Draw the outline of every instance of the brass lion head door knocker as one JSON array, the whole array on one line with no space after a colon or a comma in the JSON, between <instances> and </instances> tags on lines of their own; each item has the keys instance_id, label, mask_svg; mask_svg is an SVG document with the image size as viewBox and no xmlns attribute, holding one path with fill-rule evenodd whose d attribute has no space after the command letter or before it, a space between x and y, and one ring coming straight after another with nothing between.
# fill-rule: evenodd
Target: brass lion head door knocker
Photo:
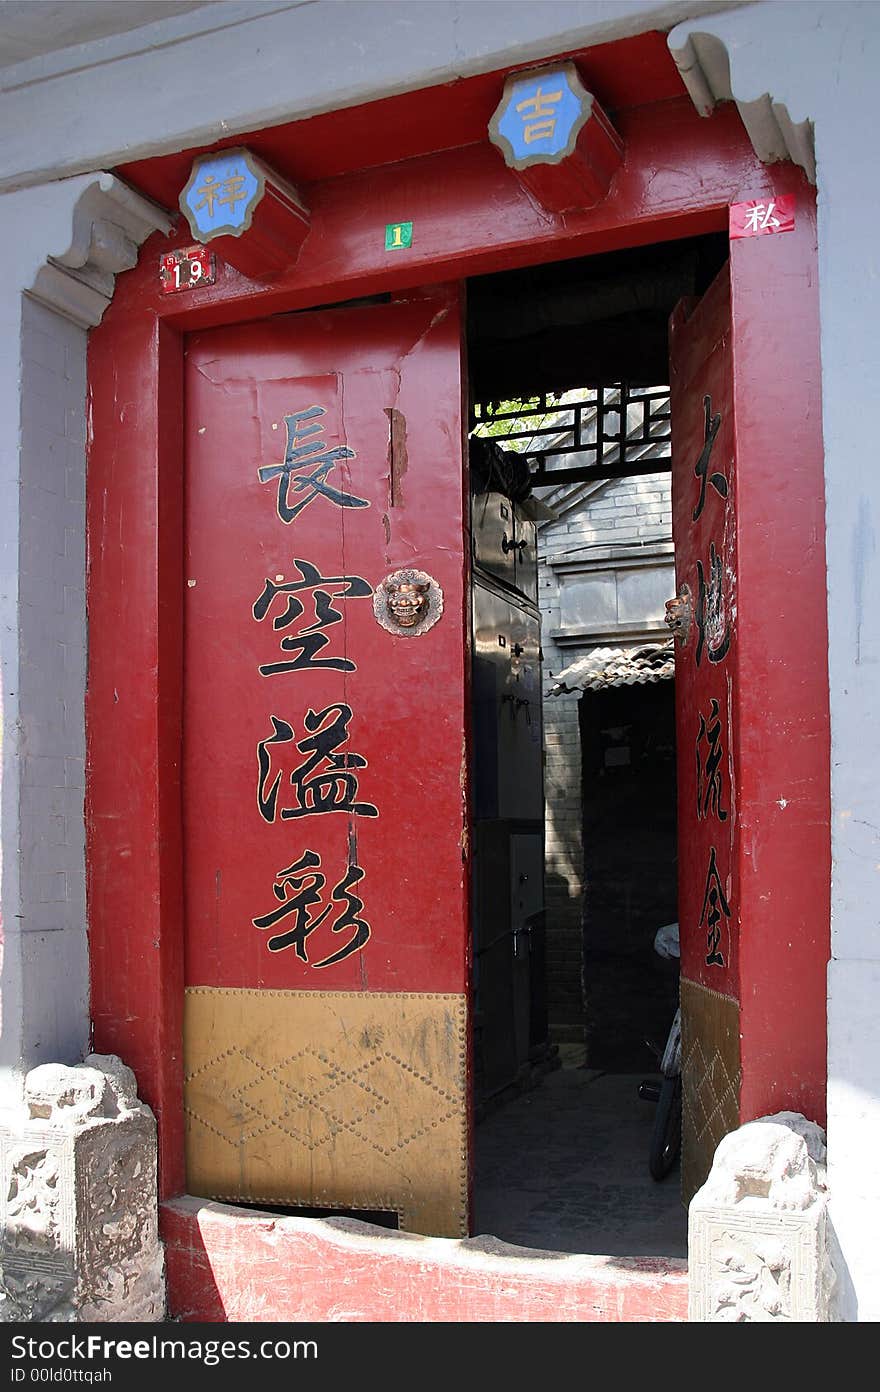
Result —
<instances>
[{"instance_id":1,"label":"brass lion head door knocker","mask_svg":"<svg viewBox=\"0 0 880 1392\"><path fill-rule=\"evenodd\" d=\"M373 600L374 614L380 625L388 632L403 637L415 637L427 632L441 617L443 610L443 593L438 583L427 573L413 569L401 569L390 574L375 588Z\"/></svg>"},{"instance_id":2,"label":"brass lion head door knocker","mask_svg":"<svg viewBox=\"0 0 880 1392\"><path fill-rule=\"evenodd\" d=\"M682 584L679 588L678 594L665 602L665 622L678 644L683 647L688 644L693 617L693 609L692 594L690 588L687 584Z\"/></svg>"}]
</instances>

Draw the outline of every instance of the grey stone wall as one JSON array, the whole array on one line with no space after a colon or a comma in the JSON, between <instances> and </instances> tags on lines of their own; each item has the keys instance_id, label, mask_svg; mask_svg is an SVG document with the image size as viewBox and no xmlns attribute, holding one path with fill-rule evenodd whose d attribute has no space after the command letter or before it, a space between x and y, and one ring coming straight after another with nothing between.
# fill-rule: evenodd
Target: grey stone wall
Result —
<instances>
[{"instance_id":1,"label":"grey stone wall","mask_svg":"<svg viewBox=\"0 0 880 1392\"><path fill-rule=\"evenodd\" d=\"M2 843L0 894L4 940L0 971L3 1028L0 1037L0 1113L18 1109L27 1070L45 1062L75 1063L82 1058L89 1035L84 863L85 513L86 361L87 327L98 323L112 295L115 273L136 263L138 246L153 229L169 225L162 213L109 175L99 173L0 196L0 212L5 272L0 289L0 634L2 746L0 750L0 828Z\"/></svg>"},{"instance_id":2,"label":"grey stone wall","mask_svg":"<svg viewBox=\"0 0 880 1392\"><path fill-rule=\"evenodd\" d=\"M86 646L85 593L85 458L84 454L85 332L69 321L25 297L22 307L21 515L19 548L19 698L21 851L19 923L23 939L23 971L41 986L25 1001L31 1064L52 1061L77 1062L86 1043L87 981L84 827L84 701Z\"/></svg>"},{"instance_id":3,"label":"grey stone wall","mask_svg":"<svg viewBox=\"0 0 880 1392\"><path fill-rule=\"evenodd\" d=\"M547 912L547 970L551 1036L559 1042L583 1039L582 916L584 886L582 772L577 692L546 697L560 671L591 647L624 645L665 637L663 600L674 593L671 532L671 496L668 472L598 484L569 486L544 499L558 514L558 520L542 523L539 534L539 583L544 661L545 798L546 806L545 889Z\"/></svg>"}]
</instances>

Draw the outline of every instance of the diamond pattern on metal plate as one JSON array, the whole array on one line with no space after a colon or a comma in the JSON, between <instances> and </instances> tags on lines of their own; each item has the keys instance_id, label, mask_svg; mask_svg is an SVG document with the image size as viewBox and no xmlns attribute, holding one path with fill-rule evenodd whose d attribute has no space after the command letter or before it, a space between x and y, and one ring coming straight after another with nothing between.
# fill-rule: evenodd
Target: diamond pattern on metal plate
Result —
<instances>
[{"instance_id":1,"label":"diamond pattern on metal plate","mask_svg":"<svg viewBox=\"0 0 880 1392\"><path fill-rule=\"evenodd\" d=\"M736 1001L683 978L681 984L682 1022L682 1188L684 1200L689 1200L706 1179L717 1147L723 1137L740 1124L739 1100L741 1080L739 1041L739 1006Z\"/></svg>"},{"instance_id":2,"label":"diamond pattern on metal plate","mask_svg":"<svg viewBox=\"0 0 880 1392\"><path fill-rule=\"evenodd\" d=\"M211 1197L300 1206L397 1210L403 1227L444 1235L459 1235L466 1229L467 1207L465 1000L457 995L297 992L195 988L187 991L185 1025L185 1095L189 1191Z\"/></svg>"}]
</instances>

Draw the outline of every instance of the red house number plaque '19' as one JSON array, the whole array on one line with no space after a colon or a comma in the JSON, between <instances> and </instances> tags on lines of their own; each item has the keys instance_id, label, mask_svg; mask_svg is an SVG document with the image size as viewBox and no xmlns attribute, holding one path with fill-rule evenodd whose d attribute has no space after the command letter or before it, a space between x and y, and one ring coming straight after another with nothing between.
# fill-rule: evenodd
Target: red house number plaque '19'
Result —
<instances>
[{"instance_id":1,"label":"red house number plaque '19'","mask_svg":"<svg viewBox=\"0 0 880 1392\"><path fill-rule=\"evenodd\" d=\"M216 276L214 255L204 246L192 245L163 254L160 260L160 281L163 293L169 294L192 289L199 285L206 285L214 283Z\"/></svg>"}]
</instances>

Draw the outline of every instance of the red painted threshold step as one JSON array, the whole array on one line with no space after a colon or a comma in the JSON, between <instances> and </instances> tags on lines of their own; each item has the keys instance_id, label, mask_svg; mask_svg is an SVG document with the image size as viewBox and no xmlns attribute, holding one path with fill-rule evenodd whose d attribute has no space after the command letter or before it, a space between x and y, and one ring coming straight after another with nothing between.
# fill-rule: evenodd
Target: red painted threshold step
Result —
<instances>
[{"instance_id":1,"label":"red painted threshold step","mask_svg":"<svg viewBox=\"0 0 880 1392\"><path fill-rule=\"evenodd\" d=\"M160 1205L161 1233L166 1246L170 1314L188 1322L530 1322L679 1322L687 1320L687 1262L678 1258L590 1256L535 1252L487 1236L458 1240L391 1232L350 1218L322 1219L276 1216L184 1196Z\"/></svg>"}]
</instances>

